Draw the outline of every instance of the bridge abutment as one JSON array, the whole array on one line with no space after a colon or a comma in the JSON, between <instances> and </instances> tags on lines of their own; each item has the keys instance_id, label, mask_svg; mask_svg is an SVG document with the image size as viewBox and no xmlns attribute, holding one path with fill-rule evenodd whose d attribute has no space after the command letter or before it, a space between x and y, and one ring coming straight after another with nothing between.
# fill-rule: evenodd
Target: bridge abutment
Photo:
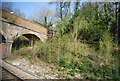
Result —
<instances>
[{"instance_id":1,"label":"bridge abutment","mask_svg":"<svg viewBox=\"0 0 120 81\"><path fill-rule=\"evenodd\" d=\"M0 50L1 48L0 53L0 57L2 58L6 58L10 57L12 48L12 45L13 41L6 41L6 43L1 43L0 46Z\"/></svg>"},{"instance_id":2,"label":"bridge abutment","mask_svg":"<svg viewBox=\"0 0 120 81\"><path fill-rule=\"evenodd\" d=\"M0 40L0 57L2 58L6 58L10 56L11 54L13 40L15 40L15 38L16 38L23 35L30 35L32 36L33 35L37 38L43 42L44 42L48 39L47 32L48 32L46 28L40 28L40 26L33 23L25 20L26 21L24 22L20 23L24 25L10 23L10 22L0 20L0 26L1 24L0 29L0 35L2 40ZM23 21L21 19L20 18L19 22ZM25 22L27 23L28 23L26 26ZM30 36L28 36L29 39Z\"/></svg>"}]
</instances>

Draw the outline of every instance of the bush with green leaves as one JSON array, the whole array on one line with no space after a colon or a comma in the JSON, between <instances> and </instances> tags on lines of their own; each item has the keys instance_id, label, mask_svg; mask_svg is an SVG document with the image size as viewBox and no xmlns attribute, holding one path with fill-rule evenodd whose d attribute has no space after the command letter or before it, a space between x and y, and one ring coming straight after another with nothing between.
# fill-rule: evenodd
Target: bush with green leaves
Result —
<instances>
[{"instance_id":1,"label":"bush with green leaves","mask_svg":"<svg viewBox=\"0 0 120 81\"><path fill-rule=\"evenodd\" d=\"M87 45L82 43L78 40L75 40L73 35L73 38L71 34L67 34L58 38L55 38L51 41L49 41L45 43L37 43L37 48L39 49L36 53L38 59L40 59L48 63L52 63L59 66L60 67L64 67L64 69L59 69L59 71L68 71L68 73L67 74L73 77L74 77L76 73L79 73L84 75L86 73L89 73L89 75L85 77L89 79L91 78L91 79L96 77L97 80L97 78L106 79L117 79L118 77L117 70L115 69L118 69L116 65L114 64L115 60L114 57L111 56L112 47L112 37L110 36L108 37L108 35L111 35L107 33L104 33L103 36L102 43L100 43L100 47L101 45L104 46L97 51L92 48L91 48ZM106 37L107 35L108 38L103 38ZM108 41L107 43L104 41ZM72 71L70 70L71 68L72 70ZM105 49L102 49L103 48ZM102 53L103 52L105 53ZM84 76L83 77L85 78Z\"/></svg>"}]
</instances>

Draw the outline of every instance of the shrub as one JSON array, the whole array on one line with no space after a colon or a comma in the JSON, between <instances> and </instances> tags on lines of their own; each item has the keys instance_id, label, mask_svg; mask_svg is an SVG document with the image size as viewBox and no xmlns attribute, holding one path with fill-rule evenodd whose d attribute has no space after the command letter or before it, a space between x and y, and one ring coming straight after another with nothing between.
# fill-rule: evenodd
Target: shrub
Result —
<instances>
[{"instance_id":1,"label":"shrub","mask_svg":"<svg viewBox=\"0 0 120 81\"><path fill-rule=\"evenodd\" d=\"M97 78L104 79L117 79L118 77L118 71L115 69L118 69L117 65L114 64L116 60L111 56L112 50L112 39L108 33L105 33L103 37L100 42L100 49L98 52L96 51L92 48L92 49L87 45L82 43L78 40L75 40L70 34L62 36L58 38L54 38L52 41L48 41L44 43L40 42L37 42L34 49L37 49L36 52L31 52L32 54L28 56L32 58L29 59L34 59L36 58L41 60L47 63L53 63L55 65L59 65L59 70L60 71L67 71L67 74L73 77L76 73L85 74L90 74L86 76L82 76L87 79L93 79L93 77L97 79ZM61 69L60 67L64 67L64 69ZM26 53L24 49L23 53ZM107 40L107 44L106 42ZM99 54L97 53L99 52Z\"/></svg>"},{"instance_id":2,"label":"shrub","mask_svg":"<svg viewBox=\"0 0 120 81\"><path fill-rule=\"evenodd\" d=\"M101 56L102 56L107 60L105 61L110 62L112 58L113 44L113 38L110 34L110 33L106 31L107 32L104 32L102 37L100 41L100 50L99 51L101 52L99 52Z\"/></svg>"}]
</instances>

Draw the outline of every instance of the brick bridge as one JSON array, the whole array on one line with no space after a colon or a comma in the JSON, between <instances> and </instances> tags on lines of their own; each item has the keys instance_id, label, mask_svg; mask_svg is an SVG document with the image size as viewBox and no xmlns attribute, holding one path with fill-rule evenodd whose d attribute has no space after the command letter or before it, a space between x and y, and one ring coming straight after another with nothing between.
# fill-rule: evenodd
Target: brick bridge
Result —
<instances>
[{"instance_id":1,"label":"brick bridge","mask_svg":"<svg viewBox=\"0 0 120 81\"><path fill-rule=\"evenodd\" d=\"M25 19L15 15L11 13L6 11L2 11L1 14L2 12L2 17L0 21L0 26L1 24L0 29L0 54L2 58L7 57L9 57L11 53L12 45L13 42L15 38L23 35L27 37L29 40L30 38L31 35L33 38L33 36L38 39L39 39L44 42L45 41L47 40L50 34L49 33L48 29L45 28L39 25L35 24L34 23L29 21ZM2 19L4 18L5 20Z\"/></svg>"}]
</instances>

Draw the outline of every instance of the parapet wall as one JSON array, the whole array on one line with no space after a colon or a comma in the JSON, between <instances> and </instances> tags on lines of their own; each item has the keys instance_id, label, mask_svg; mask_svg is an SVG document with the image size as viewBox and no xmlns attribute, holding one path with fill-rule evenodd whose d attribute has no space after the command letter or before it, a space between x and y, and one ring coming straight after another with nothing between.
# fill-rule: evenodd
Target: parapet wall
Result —
<instances>
[{"instance_id":1,"label":"parapet wall","mask_svg":"<svg viewBox=\"0 0 120 81\"><path fill-rule=\"evenodd\" d=\"M2 17L11 22L15 24L29 29L35 31L40 32L47 35L48 34L48 30L45 28L32 22L20 17L13 14L9 12L2 10Z\"/></svg>"}]
</instances>

